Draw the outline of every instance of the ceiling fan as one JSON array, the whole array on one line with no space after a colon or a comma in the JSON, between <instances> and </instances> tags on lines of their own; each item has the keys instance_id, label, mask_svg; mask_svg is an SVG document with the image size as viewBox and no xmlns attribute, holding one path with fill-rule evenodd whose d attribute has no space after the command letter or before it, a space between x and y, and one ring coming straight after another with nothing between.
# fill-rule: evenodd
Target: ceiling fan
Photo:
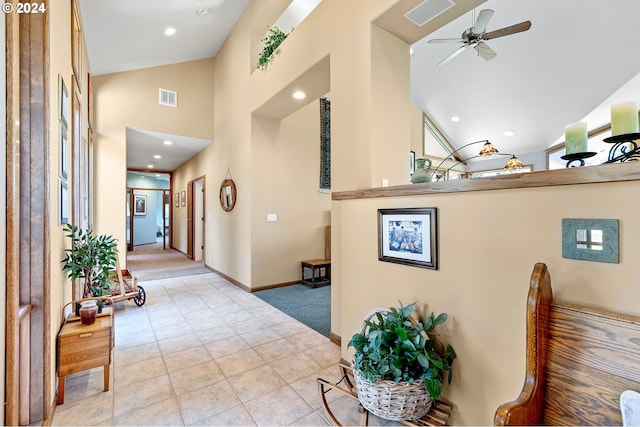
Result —
<instances>
[{"instance_id":1,"label":"ceiling fan","mask_svg":"<svg viewBox=\"0 0 640 427\"><path fill-rule=\"evenodd\" d=\"M527 31L531 26L531 21L526 21L513 25L489 32L486 31L487 26L495 10L487 9L482 9L479 13L474 25L463 32L460 38L431 39L427 43L462 43L463 45L441 61L438 65L442 65L448 62L461 53L468 47L473 47L481 57L488 61L496 57L496 52L491 49L484 41L513 34L520 32Z\"/></svg>"}]
</instances>

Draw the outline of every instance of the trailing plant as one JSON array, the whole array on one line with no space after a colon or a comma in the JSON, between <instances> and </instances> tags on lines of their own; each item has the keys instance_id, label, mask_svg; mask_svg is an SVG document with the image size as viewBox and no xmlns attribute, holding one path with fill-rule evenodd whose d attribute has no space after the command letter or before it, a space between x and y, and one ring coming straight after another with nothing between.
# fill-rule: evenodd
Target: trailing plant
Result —
<instances>
[{"instance_id":1,"label":"trailing plant","mask_svg":"<svg viewBox=\"0 0 640 427\"><path fill-rule=\"evenodd\" d=\"M257 66L258 68L263 69L270 63L274 55L278 53L277 49L290 33L285 33L276 26L272 26L268 31L266 36L261 41L263 42L264 46L259 56Z\"/></svg>"},{"instance_id":2,"label":"trailing plant","mask_svg":"<svg viewBox=\"0 0 640 427\"><path fill-rule=\"evenodd\" d=\"M71 241L71 247L65 250L65 256L61 261L63 265L63 270L70 280L83 279L83 298L94 296L106 295L110 288L110 271L116 269L117 249L117 239L109 235L101 235L95 236L90 225L86 231L67 223L64 229Z\"/></svg>"},{"instance_id":3,"label":"trailing plant","mask_svg":"<svg viewBox=\"0 0 640 427\"><path fill-rule=\"evenodd\" d=\"M456 354L452 346L443 344L433 330L447 320L447 313L436 316L432 313L423 323L412 318L415 302L405 306L400 303L400 308L390 307L388 311L378 312L369 320L365 320L365 326L361 332L354 334L347 346L355 348L353 368L363 377L374 383L380 380L404 381L410 383L422 380L426 389L433 399L437 399L441 394L443 381L451 382L451 367Z\"/></svg>"}]
</instances>

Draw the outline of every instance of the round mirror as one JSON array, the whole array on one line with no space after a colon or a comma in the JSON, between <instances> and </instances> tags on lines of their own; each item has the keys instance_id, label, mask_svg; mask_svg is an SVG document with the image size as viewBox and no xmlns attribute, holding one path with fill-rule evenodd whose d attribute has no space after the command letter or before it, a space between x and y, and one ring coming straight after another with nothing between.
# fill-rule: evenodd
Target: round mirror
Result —
<instances>
[{"instance_id":1,"label":"round mirror","mask_svg":"<svg viewBox=\"0 0 640 427\"><path fill-rule=\"evenodd\" d=\"M236 202L236 187L234 181L230 179L226 179L221 182L219 197L221 206L223 210L227 212L231 211L234 207Z\"/></svg>"}]
</instances>

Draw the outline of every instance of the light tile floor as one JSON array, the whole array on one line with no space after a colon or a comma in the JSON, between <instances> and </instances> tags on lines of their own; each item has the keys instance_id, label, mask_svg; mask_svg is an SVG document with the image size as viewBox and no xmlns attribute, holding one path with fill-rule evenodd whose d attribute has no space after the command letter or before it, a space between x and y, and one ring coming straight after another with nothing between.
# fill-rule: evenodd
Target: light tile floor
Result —
<instances>
[{"instance_id":1,"label":"light tile floor","mask_svg":"<svg viewBox=\"0 0 640 427\"><path fill-rule=\"evenodd\" d=\"M116 303L115 339L110 390L104 393L102 368L67 376L64 404L56 408L52 425L255 425L264 426L287 425L327 425L321 411L316 385L317 376L336 381L339 377L340 348L327 338L218 276L213 273L141 282L147 293L147 302L142 308L129 301ZM347 425L358 423L358 412L353 400L331 391L328 396L334 410ZM387 424L373 417L370 424Z\"/></svg>"}]
</instances>

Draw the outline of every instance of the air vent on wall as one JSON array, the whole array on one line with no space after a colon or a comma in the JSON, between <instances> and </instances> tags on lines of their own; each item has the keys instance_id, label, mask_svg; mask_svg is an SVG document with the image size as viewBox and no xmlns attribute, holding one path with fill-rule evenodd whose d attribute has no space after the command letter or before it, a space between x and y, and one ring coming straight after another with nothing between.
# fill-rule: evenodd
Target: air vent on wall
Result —
<instances>
[{"instance_id":1,"label":"air vent on wall","mask_svg":"<svg viewBox=\"0 0 640 427\"><path fill-rule=\"evenodd\" d=\"M418 26L422 26L426 23L455 5L455 3L451 0L425 0L419 4L404 15L408 19Z\"/></svg>"},{"instance_id":2,"label":"air vent on wall","mask_svg":"<svg viewBox=\"0 0 640 427\"><path fill-rule=\"evenodd\" d=\"M173 107L177 107L177 92L161 88L159 90L159 104Z\"/></svg>"}]
</instances>

